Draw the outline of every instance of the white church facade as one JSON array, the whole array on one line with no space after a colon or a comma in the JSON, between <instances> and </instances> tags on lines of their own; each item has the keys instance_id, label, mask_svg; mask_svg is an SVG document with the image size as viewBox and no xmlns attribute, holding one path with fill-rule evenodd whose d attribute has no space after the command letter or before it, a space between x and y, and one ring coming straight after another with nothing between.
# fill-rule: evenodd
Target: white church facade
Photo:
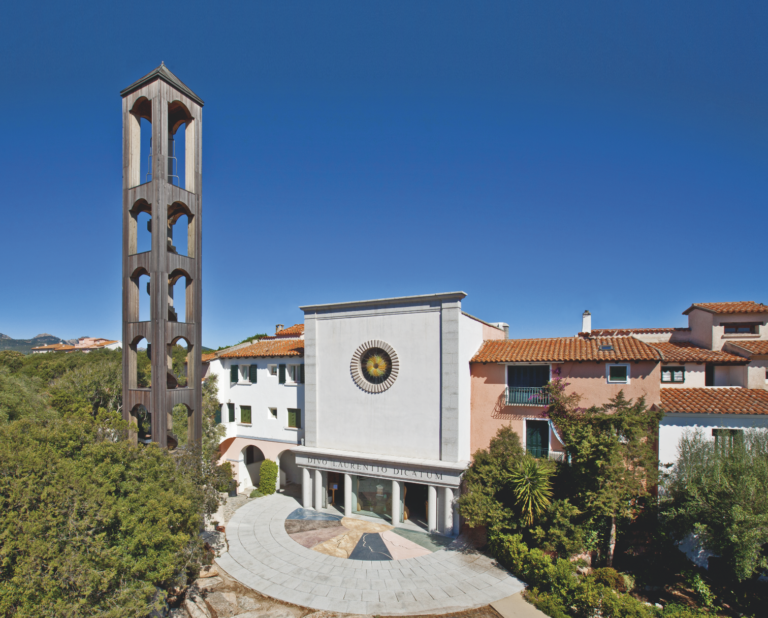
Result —
<instances>
[{"instance_id":1,"label":"white church facade","mask_svg":"<svg viewBox=\"0 0 768 618\"><path fill-rule=\"evenodd\" d=\"M462 312L463 292L450 293L301 307L305 315L305 366L303 443L293 449L296 465L302 470L302 499L305 507L321 509L331 504L344 513L381 517L396 525L408 520L442 534L458 534L459 520L456 504L461 477L470 462L470 416L471 384L469 361L485 339L505 338L504 328L485 323Z\"/></svg>"}]
</instances>

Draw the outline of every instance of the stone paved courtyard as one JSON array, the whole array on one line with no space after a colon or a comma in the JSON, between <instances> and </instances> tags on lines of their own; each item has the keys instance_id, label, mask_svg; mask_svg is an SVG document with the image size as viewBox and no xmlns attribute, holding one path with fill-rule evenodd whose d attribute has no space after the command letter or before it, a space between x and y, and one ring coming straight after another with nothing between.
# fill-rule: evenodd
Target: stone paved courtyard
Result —
<instances>
[{"instance_id":1,"label":"stone paved courtyard","mask_svg":"<svg viewBox=\"0 0 768 618\"><path fill-rule=\"evenodd\" d=\"M459 538L446 547L425 555L397 560L351 560L309 549L290 537L286 529L286 518L301 506L295 498L280 494L254 500L237 510L226 526L228 549L216 562L237 581L267 596L290 603L318 610L358 614L405 615L457 612L486 605L521 591L524 585L489 558L472 549Z\"/></svg>"}]
</instances>

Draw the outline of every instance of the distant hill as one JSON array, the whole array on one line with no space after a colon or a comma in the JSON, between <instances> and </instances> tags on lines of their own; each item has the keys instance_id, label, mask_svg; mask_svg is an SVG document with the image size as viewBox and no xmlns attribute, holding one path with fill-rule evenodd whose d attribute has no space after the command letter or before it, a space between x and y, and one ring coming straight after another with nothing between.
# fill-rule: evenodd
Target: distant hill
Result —
<instances>
[{"instance_id":1,"label":"distant hill","mask_svg":"<svg viewBox=\"0 0 768 618\"><path fill-rule=\"evenodd\" d=\"M14 339L4 334L0 333L0 351L7 350L13 350L21 352L25 354L30 354L33 347L36 347L58 343L76 343L77 340L64 340L46 333L40 334L30 339L26 340L20 339L21 340Z\"/></svg>"}]
</instances>

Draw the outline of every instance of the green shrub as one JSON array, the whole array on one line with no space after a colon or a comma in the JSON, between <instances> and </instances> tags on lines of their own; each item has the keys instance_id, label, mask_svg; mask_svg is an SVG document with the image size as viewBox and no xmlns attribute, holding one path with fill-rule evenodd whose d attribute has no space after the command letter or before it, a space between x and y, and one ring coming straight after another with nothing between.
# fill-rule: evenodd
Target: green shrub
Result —
<instances>
[{"instance_id":1,"label":"green shrub","mask_svg":"<svg viewBox=\"0 0 768 618\"><path fill-rule=\"evenodd\" d=\"M712 614L693 608L676 604L668 604L659 615L663 618L711 618Z\"/></svg>"},{"instance_id":2,"label":"green shrub","mask_svg":"<svg viewBox=\"0 0 768 618\"><path fill-rule=\"evenodd\" d=\"M259 491L264 495L270 495L275 493L276 489L278 470L277 464L273 460L266 459L261 463L260 470L260 474Z\"/></svg>"},{"instance_id":3,"label":"green shrub","mask_svg":"<svg viewBox=\"0 0 768 618\"><path fill-rule=\"evenodd\" d=\"M627 592L626 585L623 575L611 567L595 569L592 574L592 577L596 583L601 584L619 592Z\"/></svg>"},{"instance_id":4,"label":"green shrub","mask_svg":"<svg viewBox=\"0 0 768 618\"><path fill-rule=\"evenodd\" d=\"M587 546L587 536L590 531L585 527L576 522L582 515L581 511L566 499L553 501L540 521L538 526L531 531L532 536L539 547L546 551L555 551L560 558L569 558L584 551Z\"/></svg>"},{"instance_id":5,"label":"green shrub","mask_svg":"<svg viewBox=\"0 0 768 618\"><path fill-rule=\"evenodd\" d=\"M249 494L249 498L258 498L263 496L265 494L263 494L257 489L255 489Z\"/></svg>"},{"instance_id":6,"label":"green shrub","mask_svg":"<svg viewBox=\"0 0 768 618\"><path fill-rule=\"evenodd\" d=\"M217 480L216 490L220 492L229 492L233 480L232 467L230 462L226 462L217 467L220 471Z\"/></svg>"},{"instance_id":7,"label":"green shrub","mask_svg":"<svg viewBox=\"0 0 768 618\"><path fill-rule=\"evenodd\" d=\"M597 581L593 576L581 578L576 574L576 565L567 560L561 559L554 561L540 550L527 548L520 535L497 534L489 537L489 547L497 560L530 586L529 597L535 606L554 618L563 618L570 615L580 618L598 615L627 618L655 618L659 615L656 608L649 606L629 595L617 592ZM625 587L622 576L611 568L612 573L599 574L603 578L608 578L615 583L614 573Z\"/></svg>"}]
</instances>

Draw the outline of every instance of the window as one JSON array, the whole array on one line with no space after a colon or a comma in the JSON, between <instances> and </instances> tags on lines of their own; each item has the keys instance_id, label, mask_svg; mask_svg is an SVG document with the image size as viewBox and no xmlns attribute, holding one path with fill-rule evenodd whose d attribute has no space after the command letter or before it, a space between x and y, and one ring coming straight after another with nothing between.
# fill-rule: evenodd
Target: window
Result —
<instances>
[{"instance_id":1,"label":"window","mask_svg":"<svg viewBox=\"0 0 768 618\"><path fill-rule=\"evenodd\" d=\"M725 334L758 334L759 323L724 323L723 325Z\"/></svg>"},{"instance_id":2,"label":"window","mask_svg":"<svg viewBox=\"0 0 768 618\"><path fill-rule=\"evenodd\" d=\"M294 409L288 408L288 427L300 429L301 427L301 409Z\"/></svg>"},{"instance_id":3,"label":"window","mask_svg":"<svg viewBox=\"0 0 768 618\"><path fill-rule=\"evenodd\" d=\"M303 365L288 365L288 371L289 381L297 384L303 382L302 376L303 372Z\"/></svg>"},{"instance_id":4,"label":"window","mask_svg":"<svg viewBox=\"0 0 768 618\"><path fill-rule=\"evenodd\" d=\"M276 376L278 371L277 366L278 365L274 365L270 364L268 367L269 375L274 376Z\"/></svg>"},{"instance_id":5,"label":"window","mask_svg":"<svg viewBox=\"0 0 768 618\"><path fill-rule=\"evenodd\" d=\"M228 410L229 422L235 422L235 404L231 403L227 403Z\"/></svg>"},{"instance_id":6,"label":"window","mask_svg":"<svg viewBox=\"0 0 768 618\"><path fill-rule=\"evenodd\" d=\"M683 383L685 380L685 368L681 366L663 366L661 372L661 379L662 383Z\"/></svg>"},{"instance_id":7,"label":"window","mask_svg":"<svg viewBox=\"0 0 768 618\"><path fill-rule=\"evenodd\" d=\"M240 365L239 368L239 382L246 383L250 382L249 378L250 372L250 366L246 365Z\"/></svg>"},{"instance_id":8,"label":"window","mask_svg":"<svg viewBox=\"0 0 768 618\"><path fill-rule=\"evenodd\" d=\"M607 379L609 383L620 384L629 384L629 365L625 364L621 365L607 365Z\"/></svg>"},{"instance_id":9,"label":"window","mask_svg":"<svg viewBox=\"0 0 768 618\"><path fill-rule=\"evenodd\" d=\"M239 366L235 364L234 364L230 366L230 382L233 383L237 383L238 381L239 370Z\"/></svg>"},{"instance_id":10,"label":"window","mask_svg":"<svg viewBox=\"0 0 768 618\"><path fill-rule=\"evenodd\" d=\"M241 412L241 424L252 424L251 410L251 406L240 406Z\"/></svg>"},{"instance_id":11,"label":"window","mask_svg":"<svg viewBox=\"0 0 768 618\"><path fill-rule=\"evenodd\" d=\"M542 387L546 386L550 379L550 369L549 365L540 365L518 366L508 366L508 386L514 388L537 387Z\"/></svg>"},{"instance_id":12,"label":"window","mask_svg":"<svg viewBox=\"0 0 768 618\"><path fill-rule=\"evenodd\" d=\"M717 429L712 429L712 434L714 438L716 448L722 447L724 448L728 448L732 447L735 441L741 439L743 436L743 430L735 429L727 429L719 428Z\"/></svg>"},{"instance_id":13,"label":"window","mask_svg":"<svg viewBox=\"0 0 768 618\"><path fill-rule=\"evenodd\" d=\"M221 424L222 422L222 413L221 404L220 404L215 413L215 424Z\"/></svg>"},{"instance_id":14,"label":"window","mask_svg":"<svg viewBox=\"0 0 768 618\"><path fill-rule=\"evenodd\" d=\"M278 414L277 412L277 408L269 408L270 416L270 418L275 419L277 419Z\"/></svg>"},{"instance_id":15,"label":"window","mask_svg":"<svg viewBox=\"0 0 768 618\"><path fill-rule=\"evenodd\" d=\"M257 383L257 365L249 365L249 381L253 384Z\"/></svg>"}]
</instances>

